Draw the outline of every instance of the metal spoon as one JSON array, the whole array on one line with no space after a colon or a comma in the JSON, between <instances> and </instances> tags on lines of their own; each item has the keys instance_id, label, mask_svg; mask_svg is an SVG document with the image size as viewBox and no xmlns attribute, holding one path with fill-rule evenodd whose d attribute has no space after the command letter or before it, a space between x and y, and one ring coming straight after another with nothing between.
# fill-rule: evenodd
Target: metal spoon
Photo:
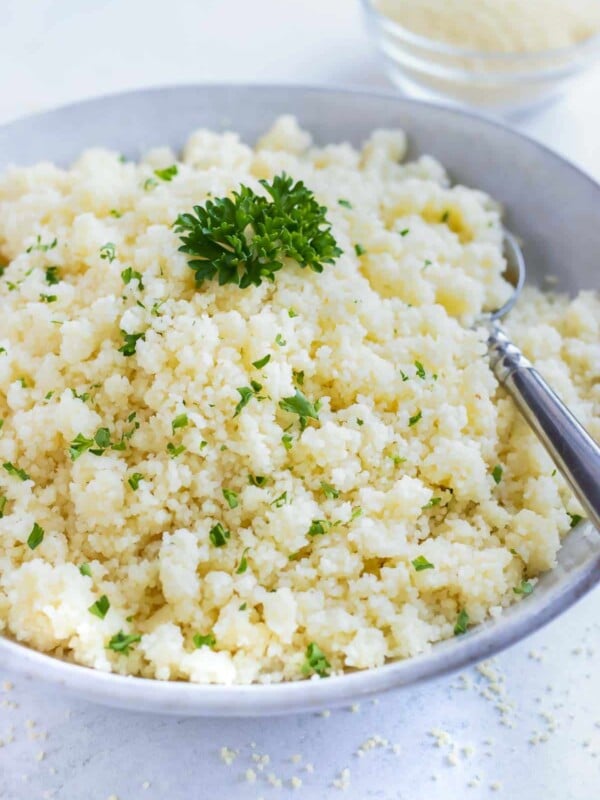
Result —
<instances>
[{"instance_id":1,"label":"metal spoon","mask_svg":"<svg viewBox=\"0 0 600 800\"><path fill-rule=\"evenodd\" d=\"M522 252L515 238L505 231L504 242L504 253L507 264L505 277L515 289L509 300L499 309L486 315L483 321L488 329L488 350L492 369L500 384L504 386L570 486L585 510L591 522L600 530L600 447L592 438L520 351L508 338L497 323L515 304L525 281L525 264Z\"/></svg>"}]
</instances>

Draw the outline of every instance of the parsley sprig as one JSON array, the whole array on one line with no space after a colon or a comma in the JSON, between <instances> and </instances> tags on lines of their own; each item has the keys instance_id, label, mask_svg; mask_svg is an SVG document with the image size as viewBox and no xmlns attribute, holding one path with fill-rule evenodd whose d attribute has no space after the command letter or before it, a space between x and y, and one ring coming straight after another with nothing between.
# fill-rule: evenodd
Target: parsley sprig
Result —
<instances>
[{"instance_id":1,"label":"parsley sprig","mask_svg":"<svg viewBox=\"0 0 600 800\"><path fill-rule=\"evenodd\" d=\"M226 197L208 200L204 206L194 206L193 213L181 213L175 221L175 232L179 234L182 244L180 251L192 256L188 263L195 273L197 287L206 280L216 278L221 286L231 283L243 288L260 285L264 279L273 281L275 273L283 267L283 258L295 259L302 268L307 267L320 274L325 263L332 263L342 252L333 237L326 216L326 209L318 204L312 192L300 181L295 183L291 177L283 174L275 177L271 183L265 180L260 181L269 197L258 195L249 187L242 185L232 198Z\"/></svg>"}]
</instances>

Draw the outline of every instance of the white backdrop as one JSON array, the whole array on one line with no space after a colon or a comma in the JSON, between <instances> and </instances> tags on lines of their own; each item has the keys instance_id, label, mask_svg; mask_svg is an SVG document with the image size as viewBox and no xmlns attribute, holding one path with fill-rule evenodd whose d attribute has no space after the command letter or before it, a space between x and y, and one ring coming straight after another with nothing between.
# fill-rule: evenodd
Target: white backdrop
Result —
<instances>
[{"instance_id":1,"label":"white backdrop","mask_svg":"<svg viewBox=\"0 0 600 800\"><path fill-rule=\"evenodd\" d=\"M545 630L496 659L492 666L416 690L399 692L357 709L263 721L208 721L149 717L103 709L57 694L54 689L0 672L0 799L58 798L62 800L138 800L215 800L302 797L309 800L330 797L432 800L542 797L546 800L593 800L600 792L600 680L597 650L600 644L600 595L597 591ZM169 0L0 0L0 122L27 113L89 96L135 87L209 81L324 83L384 88L388 85L364 32L358 3L351 0ZM518 124L521 129L541 139L600 178L600 76L599 72L582 81L563 101ZM256 774L256 783L245 780L248 768ZM300 789L292 787L293 776L303 781Z\"/></svg>"}]
</instances>

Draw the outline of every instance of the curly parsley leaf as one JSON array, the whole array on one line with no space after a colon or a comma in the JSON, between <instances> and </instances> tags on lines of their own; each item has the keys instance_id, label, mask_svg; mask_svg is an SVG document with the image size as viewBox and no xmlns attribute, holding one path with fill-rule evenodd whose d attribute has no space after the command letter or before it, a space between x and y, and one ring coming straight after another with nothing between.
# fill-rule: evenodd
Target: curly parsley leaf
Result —
<instances>
[{"instance_id":1,"label":"curly parsley leaf","mask_svg":"<svg viewBox=\"0 0 600 800\"><path fill-rule=\"evenodd\" d=\"M175 232L179 234L182 244L179 250L193 257L187 262L195 274L197 287L208 279L217 279L219 285L234 284L243 289L252 285L259 286L263 280L273 281L276 272L284 266L283 258L295 259L302 268L307 267L320 274L325 263L332 263L341 253L331 233L325 209L317 203L312 192L300 181L295 183L291 177L283 174L275 177L271 183L265 180L260 181L269 197L258 195L249 187L242 185L233 196L207 200L204 206L194 206L193 213L180 214L175 222Z\"/></svg>"},{"instance_id":2,"label":"curly parsley leaf","mask_svg":"<svg viewBox=\"0 0 600 800\"><path fill-rule=\"evenodd\" d=\"M279 406L282 410L297 414L302 419L311 418L317 420L319 419L318 413L320 408L319 400L313 403L307 399L303 393L297 388L294 396L285 397L279 402Z\"/></svg>"}]
</instances>

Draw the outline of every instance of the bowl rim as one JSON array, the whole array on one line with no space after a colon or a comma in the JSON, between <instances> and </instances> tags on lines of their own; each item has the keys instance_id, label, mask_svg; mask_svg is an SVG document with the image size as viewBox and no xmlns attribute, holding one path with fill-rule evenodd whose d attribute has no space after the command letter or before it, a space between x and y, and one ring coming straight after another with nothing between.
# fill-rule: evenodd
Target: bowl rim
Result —
<instances>
[{"instance_id":1,"label":"bowl rim","mask_svg":"<svg viewBox=\"0 0 600 800\"><path fill-rule=\"evenodd\" d=\"M142 711L201 716L257 717L336 707L380 693L418 684L453 673L501 651L541 628L575 603L600 582L600 551L597 532L589 522L583 521L567 535L582 543L589 555L588 560L574 571L572 579L558 588L539 609L514 619L502 615L498 620L490 619L476 626L463 636L436 643L434 649L411 658L391 661L379 667L336 675L326 679L315 679L284 682L223 685L161 680L102 671L36 650L0 633L0 662L32 679L44 680L99 703ZM333 98L340 95L380 99L412 106L428 107L443 115L467 118L480 125L497 128L541 151L591 185L600 194L600 185L592 176L547 146L501 121L470 110L457 109L441 104L403 97L392 91L347 87L276 83L195 83L191 82L108 93L22 116L0 125L0 132L23 123L43 122L44 118L104 101L119 100L138 94L156 95L181 90L252 92L286 91L293 106L293 95L315 93ZM528 598L510 607L519 608Z\"/></svg>"},{"instance_id":2,"label":"bowl rim","mask_svg":"<svg viewBox=\"0 0 600 800\"><path fill-rule=\"evenodd\" d=\"M563 47L523 52L484 51L465 48L415 33L381 11L376 4L376 0L359 0L367 17L376 21L379 26L409 44L420 48L432 54L443 55L459 58L473 59L499 65L511 63L515 65L532 66L531 73L542 74L548 70L535 65L541 59L561 58L567 60L596 51L600 52L600 31L574 45Z\"/></svg>"}]
</instances>

